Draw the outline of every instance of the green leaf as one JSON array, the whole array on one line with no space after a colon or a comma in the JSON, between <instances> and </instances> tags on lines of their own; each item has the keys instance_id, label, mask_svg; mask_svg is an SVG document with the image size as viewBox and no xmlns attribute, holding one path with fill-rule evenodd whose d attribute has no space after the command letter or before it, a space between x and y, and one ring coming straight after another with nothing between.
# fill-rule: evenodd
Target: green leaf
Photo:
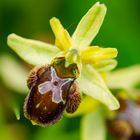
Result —
<instances>
[{"instance_id":1,"label":"green leaf","mask_svg":"<svg viewBox=\"0 0 140 140\"><path fill-rule=\"evenodd\" d=\"M14 113L16 117L17 120L20 120L20 105L16 100L12 99L11 98L11 102L10 100L9 106Z\"/></svg>"},{"instance_id":2,"label":"green leaf","mask_svg":"<svg viewBox=\"0 0 140 140\"><path fill-rule=\"evenodd\" d=\"M6 101L6 105L10 108L8 109L12 109L11 110L14 114L17 120L20 120L20 102L19 102L17 97L16 99L16 96L10 92L9 92L5 90L4 93L7 94L8 99L7 97Z\"/></svg>"},{"instance_id":3,"label":"green leaf","mask_svg":"<svg viewBox=\"0 0 140 140\"><path fill-rule=\"evenodd\" d=\"M108 86L111 88L120 88L128 90L130 89L130 90L134 88L134 87L140 80L140 65L134 65L136 66L132 66L127 68L119 69L111 73L110 74L108 77Z\"/></svg>"},{"instance_id":4,"label":"green leaf","mask_svg":"<svg viewBox=\"0 0 140 140\"><path fill-rule=\"evenodd\" d=\"M1 56L0 57L0 67L1 65L0 72L0 76L2 79L2 80L6 86L12 90L13 90L19 93L27 93L28 91L28 89L26 85L26 81L28 72L20 63L16 62L16 61L12 56L8 55L3 55Z\"/></svg>"},{"instance_id":5,"label":"green leaf","mask_svg":"<svg viewBox=\"0 0 140 140\"><path fill-rule=\"evenodd\" d=\"M11 34L8 36L8 40L7 42L10 48L14 50L20 57L28 63L35 65L42 64L50 63L50 62L52 59L60 50L56 47L52 45L46 43L40 42L42 41L37 41L29 39L26 39L16 35L17 34Z\"/></svg>"},{"instance_id":6,"label":"green leaf","mask_svg":"<svg viewBox=\"0 0 140 140\"><path fill-rule=\"evenodd\" d=\"M103 114L101 110L102 109L97 109L96 111L88 114L83 117L81 127L81 132L82 140L106 140L106 134L105 119Z\"/></svg>"},{"instance_id":7,"label":"green leaf","mask_svg":"<svg viewBox=\"0 0 140 140\"><path fill-rule=\"evenodd\" d=\"M81 47L82 48L89 46L89 45L95 37L97 34L103 22L106 12L107 9L105 5L104 4L100 4L98 1L86 14L81 20L76 29L72 37L73 41L73 47L77 48Z\"/></svg>"},{"instance_id":8,"label":"green leaf","mask_svg":"<svg viewBox=\"0 0 140 140\"><path fill-rule=\"evenodd\" d=\"M100 101L106 105L112 110L115 110L119 108L119 104L115 97L112 94L107 87L102 78L99 74L92 66L88 65L83 65L82 72L81 71L81 76L78 80L80 87L81 91L86 94Z\"/></svg>"}]
</instances>

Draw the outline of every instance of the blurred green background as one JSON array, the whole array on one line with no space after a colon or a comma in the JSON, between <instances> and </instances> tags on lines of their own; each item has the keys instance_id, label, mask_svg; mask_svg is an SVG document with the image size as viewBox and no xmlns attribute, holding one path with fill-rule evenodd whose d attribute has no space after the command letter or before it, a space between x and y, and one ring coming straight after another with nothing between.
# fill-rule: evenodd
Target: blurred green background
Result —
<instances>
[{"instance_id":1,"label":"blurred green background","mask_svg":"<svg viewBox=\"0 0 140 140\"><path fill-rule=\"evenodd\" d=\"M49 25L49 19L54 16L59 18L66 29L72 34L77 24L81 18L87 11L96 1L94 0L41 0L37 1L33 0L0 0L0 56L6 55L14 57L14 60L20 64L25 67L25 71L28 71L31 67L20 60L13 51L9 49L6 43L7 35L11 33L15 33L23 37L36 39L53 43L54 42L54 38L53 34ZM93 42L94 46L97 44L104 47L113 47L117 48L119 52L118 57L118 67L116 68L129 66L135 64L140 63L140 0L100 0L101 3L105 3L108 9L107 15L104 22L102 27L99 33ZM16 91L11 88L12 87L6 85L4 80L0 77L0 140L40 140L72 140L80 140L80 123L81 117L73 118L68 118L64 117L62 121L61 121L55 125L45 129L40 127L31 125L31 123L23 117L23 112L21 115L21 119L17 121L12 111L10 111L10 107L9 103L18 101L21 107L21 113L24 100L25 94L22 94L26 91L20 91L20 89ZM16 73L12 73L12 68L6 67L8 72L12 74L15 79L15 81L17 77ZM3 65L8 65L9 61L7 63L6 57L3 57ZM3 69L1 64L0 69ZM2 61L2 56L0 58ZM23 72L24 74L27 72Z\"/></svg>"}]
</instances>

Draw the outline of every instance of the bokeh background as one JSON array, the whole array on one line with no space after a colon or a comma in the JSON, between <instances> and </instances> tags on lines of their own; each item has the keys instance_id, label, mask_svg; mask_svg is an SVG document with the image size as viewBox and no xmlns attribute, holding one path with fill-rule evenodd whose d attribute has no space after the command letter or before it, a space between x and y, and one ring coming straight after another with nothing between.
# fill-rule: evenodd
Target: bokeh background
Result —
<instances>
[{"instance_id":1,"label":"bokeh background","mask_svg":"<svg viewBox=\"0 0 140 140\"><path fill-rule=\"evenodd\" d=\"M37 126L33 126L29 121L24 118L22 111L22 107L26 93L26 89L23 88L21 80L23 75L26 75L32 66L28 65L21 60L13 51L9 49L6 43L7 39L7 35L11 33L15 33L21 36L28 38L36 39L49 42L54 44L54 38L53 34L49 25L49 19L54 16L59 18L63 24L66 29L72 34L77 24L81 18L87 11L96 1L94 0L41 0L37 1L33 0L0 0L0 67L1 71L0 84L0 140L44 140L81 140L80 131L80 123L81 117L71 118L64 117L60 122L53 126L44 129ZM140 0L100 0L100 2L105 3L108 9L107 15L99 33L93 42L94 46L97 44L104 47L113 47L117 48L119 52L118 57L118 64L117 68L125 67L140 63ZM17 101L21 110L21 116L20 120L17 120L14 114L11 110L11 104L15 104ZM10 73L13 77L9 77L5 75ZM19 84L17 85L14 84L15 79ZM15 71L14 68L18 68ZM22 76L20 78L20 72Z\"/></svg>"}]
</instances>

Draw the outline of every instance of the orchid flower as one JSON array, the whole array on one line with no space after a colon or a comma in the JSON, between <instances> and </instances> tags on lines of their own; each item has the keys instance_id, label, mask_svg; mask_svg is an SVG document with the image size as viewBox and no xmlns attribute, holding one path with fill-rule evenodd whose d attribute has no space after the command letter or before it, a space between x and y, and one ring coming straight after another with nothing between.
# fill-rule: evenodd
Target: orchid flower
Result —
<instances>
[{"instance_id":1,"label":"orchid flower","mask_svg":"<svg viewBox=\"0 0 140 140\"><path fill-rule=\"evenodd\" d=\"M93 40L96 36L99 31L105 17L107 9L105 5L98 2L89 9L89 10L82 18L71 37L68 32L62 25L60 21L55 16L50 20L50 24L53 32L55 36L55 43L54 45L47 43L30 39L23 38L15 34L9 34L7 43L9 47L15 51L20 57L28 63L34 65L49 64L57 57L65 57L65 68L72 64L76 64L79 70L79 74L76 80L79 85L81 93L89 96L101 102L107 106L111 110L115 110L119 108L119 104L116 98L112 94L106 85L105 82L100 73L102 71L106 72L112 69L116 66L117 62L114 58L116 57L118 52L116 48L103 48L96 45L90 45Z\"/></svg>"}]
</instances>

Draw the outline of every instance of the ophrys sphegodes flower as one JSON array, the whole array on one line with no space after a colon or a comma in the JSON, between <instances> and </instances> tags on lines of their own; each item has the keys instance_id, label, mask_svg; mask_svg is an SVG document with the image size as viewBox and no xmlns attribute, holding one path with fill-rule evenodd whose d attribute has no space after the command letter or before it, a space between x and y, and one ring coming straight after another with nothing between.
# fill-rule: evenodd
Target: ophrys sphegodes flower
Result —
<instances>
[{"instance_id":1,"label":"ophrys sphegodes flower","mask_svg":"<svg viewBox=\"0 0 140 140\"><path fill-rule=\"evenodd\" d=\"M50 44L28 39L23 38L16 35L12 34L8 36L8 45L23 59L29 63L35 65L44 64L40 67L34 69L29 76L28 85L30 92L25 102L25 116L35 123L44 126L54 123L60 118L66 108L66 112L73 113L76 109L80 102L80 96L78 86L79 85L80 89L80 93L88 95L102 102L106 105L112 110L119 108L119 104L107 87L99 72L102 71L108 71L116 66L116 60L112 59L117 56L117 49L113 48L102 48L98 46L89 46L90 44L97 34L101 26L105 16L106 12L106 6L97 2L86 14L82 19L78 25L72 37L69 34L66 29L64 29L60 22L57 18L51 18L50 22L52 29L55 35L55 46ZM44 106L46 105L41 103L40 104L41 98L43 103L47 100L50 95L48 102L50 101L51 105ZM64 61L62 66L59 62L56 67L55 65L59 59ZM57 99L55 93L52 94L52 91L58 91ZM52 109L51 104L56 104L55 109L51 110ZM57 114L57 115L48 116L48 113ZM43 115L41 115L41 112L44 108ZM37 97L32 98L33 95L37 95ZM28 112L28 104L30 108ZM61 109L57 109L59 105ZM59 81L52 81L56 79ZM39 116L37 113L34 112L39 112ZM66 91L67 94L65 94L65 89ZM64 86L66 88L61 88ZM78 82L78 85L75 83ZM41 108L41 111L38 109ZM44 116L44 112L46 113ZM41 119L38 118L41 117Z\"/></svg>"},{"instance_id":2,"label":"ophrys sphegodes flower","mask_svg":"<svg viewBox=\"0 0 140 140\"><path fill-rule=\"evenodd\" d=\"M65 68L65 61L63 57L61 58L55 58L52 64L48 65L43 65L35 67L30 73L27 83L30 90L30 92L25 101L24 111L27 118L40 125L43 126L49 125L54 123L60 119L65 108L68 113L73 113L77 109L79 104L80 104L81 99L80 94L78 87L78 86L75 81L76 77L75 72L73 74L73 71L77 71L78 70L76 65L74 64L70 65L69 67ZM59 67L61 64L61 70Z\"/></svg>"}]
</instances>

